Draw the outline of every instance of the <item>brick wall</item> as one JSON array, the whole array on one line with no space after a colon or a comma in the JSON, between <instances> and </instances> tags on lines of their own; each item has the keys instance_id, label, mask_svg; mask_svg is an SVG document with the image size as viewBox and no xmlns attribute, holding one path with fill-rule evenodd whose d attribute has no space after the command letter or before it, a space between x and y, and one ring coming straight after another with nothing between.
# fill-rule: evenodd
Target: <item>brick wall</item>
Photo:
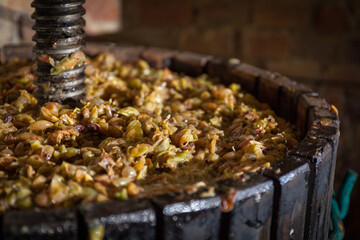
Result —
<instances>
[{"instance_id":1,"label":"brick wall","mask_svg":"<svg viewBox=\"0 0 360 240\"><path fill-rule=\"evenodd\" d=\"M0 0L0 46L7 43L31 42L34 32L31 28L33 24L33 20L30 18L34 10L31 6L32 0ZM87 25L85 29L88 35L94 35L105 34L111 32L118 32L121 28L121 1L117 0L106 0L102 1L96 0L86 0L84 6L87 11L85 18ZM108 4L104 4L105 1Z\"/></svg>"},{"instance_id":2,"label":"brick wall","mask_svg":"<svg viewBox=\"0 0 360 240\"><path fill-rule=\"evenodd\" d=\"M310 85L328 99L328 101L338 107L342 123L341 128L341 140L338 158L337 179L341 178L346 169L350 167L360 172L360 103L360 0L220 0L102 0L86 0L87 33L94 39L117 41L185 50L225 57L238 57L243 61L287 75L296 80ZM0 14L0 44L11 41L19 41L18 33L11 17ZM0 7L4 6L13 10L23 12L28 16L32 11L29 0L0 0ZM351 211L347 227L355 229L360 218L360 211ZM357 184L353 197L352 209L357 208L355 201L360 203L360 183ZM30 41L32 34L29 24L22 28L25 41ZM352 231L347 231L347 239L355 239L355 235L351 238Z\"/></svg>"},{"instance_id":3,"label":"brick wall","mask_svg":"<svg viewBox=\"0 0 360 240\"><path fill-rule=\"evenodd\" d=\"M226 57L238 57L243 61L287 75L296 80L311 86L339 109L341 122L341 139L338 157L336 179L337 188L347 168L352 168L360 172L360 111L360 0L354 0L245 0L241 1L229 0L199 0L195 1L185 0L175 0L171 1L163 0L123 0L123 28L122 32L104 37L139 44L173 48ZM352 197L351 211L347 220L346 239L355 239L360 217L360 210L356 210L360 199L360 182L355 187Z\"/></svg>"}]
</instances>

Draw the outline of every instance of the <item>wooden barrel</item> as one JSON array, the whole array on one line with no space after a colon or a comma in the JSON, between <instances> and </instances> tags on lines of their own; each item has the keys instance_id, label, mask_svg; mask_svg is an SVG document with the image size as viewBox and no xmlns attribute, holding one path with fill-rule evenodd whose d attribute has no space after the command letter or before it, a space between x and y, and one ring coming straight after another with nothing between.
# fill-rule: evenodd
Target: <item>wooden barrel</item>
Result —
<instances>
[{"instance_id":1,"label":"wooden barrel","mask_svg":"<svg viewBox=\"0 0 360 240\"><path fill-rule=\"evenodd\" d=\"M104 239L282 239L327 239L329 227L329 218L339 134L339 121L336 109L309 88L277 73L270 72L233 59L225 59L185 52L154 48L99 43L87 45L87 53L94 56L108 50L123 62L133 62L144 58L152 67L159 68L167 67L174 71L196 76L206 73L213 77L219 77L224 84L237 83L260 100L267 103L282 117L294 124L301 132L303 138L297 147L290 150L284 159L272 164L272 169L264 172L247 174L239 180L228 180L217 183L217 193L216 197L202 198L200 193L190 194L171 193L147 199L120 201L82 205L77 208L57 209L52 210L42 209L23 211L7 211L1 217L1 239L87 239L94 230L104 230ZM26 45L4 46L1 52L2 61L18 58L32 58L31 46Z\"/></svg>"}]
</instances>

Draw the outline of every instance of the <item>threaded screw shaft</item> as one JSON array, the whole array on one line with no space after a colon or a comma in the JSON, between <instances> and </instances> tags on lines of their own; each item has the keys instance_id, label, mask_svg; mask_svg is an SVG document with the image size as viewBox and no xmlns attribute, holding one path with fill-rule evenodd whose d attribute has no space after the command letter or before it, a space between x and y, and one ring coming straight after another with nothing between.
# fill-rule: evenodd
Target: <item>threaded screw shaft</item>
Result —
<instances>
[{"instance_id":1,"label":"threaded screw shaft","mask_svg":"<svg viewBox=\"0 0 360 240\"><path fill-rule=\"evenodd\" d=\"M84 82L85 78L85 72L84 74L85 65L82 63L70 69L66 69L62 72L55 74L51 73L52 65L48 62L44 61L44 56L49 57L58 62L76 52L84 50L85 38L85 33L83 29L85 25L85 21L82 17L85 13L85 9L81 6L86 0L34 0L31 5L36 9L32 16L35 21L33 28L36 32L32 40L36 43L33 49L35 56L35 61L37 65L35 83L38 87L35 93L40 102L53 101L78 104L80 99L84 99L86 90Z\"/></svg>"}]
</instances>

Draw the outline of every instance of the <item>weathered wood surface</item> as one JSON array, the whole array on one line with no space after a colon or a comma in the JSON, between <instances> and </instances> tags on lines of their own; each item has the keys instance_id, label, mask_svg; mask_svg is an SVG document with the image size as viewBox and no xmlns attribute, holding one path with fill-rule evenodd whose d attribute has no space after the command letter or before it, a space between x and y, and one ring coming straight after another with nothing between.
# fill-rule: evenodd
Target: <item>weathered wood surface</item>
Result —
<instances>
[{"instance_id":1,"label":"weathered wood surface","mask_svg":"<svg viewBox=\"0 0 360 240\"><path fill-rule=\"evenodd\" d=\"M272 239L284 240L289 239L303 239L304 237L305 220L306 214L305 207L307 203L307 195L309 183L310 168L306 160L298 157L288 156L286 158L278 162L271 164L272 169L269 169L264 172L264 175L270 177L274 182L275 191L274 194L274 208L272 218L272 226L271 233Z\"/></svg>"},{"instance_id":2,"label":"weathered wood surface","mask_svg":"<svg viewBox=\"0 0 360 240\"><path fill-rule=\"evenodd\" d=\"M27 240L50 239L77 239L78 231L78 223L76 211L72 209L53 209L51 210L16 211L9 211L4 214L2 227L3 231L2 239L13 240Z\"/></svg>"},{"instance_id":3,"label":"weathered wood surface","mask_svg":"<svg viewBox=\"0 0 360 240\"><path fill-rule=\"evenodd\" d=\"M172 58L172 61L170 67L171 70L176 72L183 73L190 76L198 76L205 72L207 63L211 58L210 56L187 52L179 52L175 54L174 58Z\"/></svg>"},{"instance_id":4,"label":"weathered wood surface","mask_svg":"<svg viewBox=\"0 0 360 240\"><path fill-rule=\"evenodd\" d=\"M222 197L222 208L223 212L221 216L221 230L219 239L270 239L271 227L271 219L273 208L273 204L274 190L273 181L265 177L255 174L250 174L237 180L229 179L219 183L220 193ZM224 194L220 192L224 190Z\"/></svg>"},{"instance_id":5,"label":"weathered wood surface","mask_svg":"<svg viewBox=\"0 0 360 240\"><path fill-rule=\"evenodd\" d=\"M290 153L292 155L304 158L308 161L311 169L310 176L308 199L305 233L305 239L327 239L330 209L330 202L332 191L330 188L329 190L332 173L331 174L332 166L332 148L327 142L320 139L307 138L293 149Z\"/></svg>"},{"instance_id":6,"label":"weathered wood surface","mask_svg":"<svg viewBox=\"0 0 360 240\"><path fill-rule=\"evenodd\" d=\"M283 117L287 120L293 123L296 121L297 113L297 107L299 98L302 94L307 93L311 93L312 89L302 84L300 84L294 81L290 80L291 81L286 81L286 83L282 86L280 90L279 101L279 110L278 112L279 116ZM287 78L283 76L282 76L282 78Z\"/></svg>"},{"instance_id":7,"label":"weathered wood surface","mask_svg":"<svg viewBox=\"0 0 360 240\"><path fill-rule=\"evenodd\" d=\"M170 50L158 48L148 48L141 52L141 58L148 62L150 66L155 68L157 69L166 68L170 67L172 60L178 52L174 50Z\"/></svg>"},{"instance_id":8,"label":"weathered wood surface","mask_svg":"<svg viewBox=\"0 0 360 240\"><path fill-rule=\"evenodd\" d=\"M84 205L79 208L80 216L82 224L80 234L80 239L88 239L90 234L91 230L97 227L104 227L104 240L129 239L140 239L144 240L151 239L155 239L156 227L155 209L154 209L148 200L130 200L128 201L115 201L103 203L91 204Z\"/></svg>"},{"instance_id":9,"label":"weathered wood surface","mask_svg":"<svg viewBox=\"0 0 360 240\"><path fill-rule=\"evenodd\" d=\"M216 58L212 58L208 61L207 65L206 72L211 77L215 77L221 79L221 81L225 84L230 84L232 83L231 78L232 77L230 73L232 69L239 66L241 63L239 59L232 59Z\"/></svg>"},{"instance_id":10,"label":"weathered wood surface","mask_svg":"<svg viewBox=\"0 0 360 240\"><path fill-rule=\"evenodd\" d=\"M139 238L150 239L178 239L188 237L192 239L305 239L326 239L328 230L330 207L340 123L336 111L323 99L306 86L297 83L277 73L272 73L239 61L216 58L204 55L154 48L148 48L115 44L96 44L87 44L87 51L93 56L106 51L113 53L123 62L134 62L141 58L147 60L152 67L160 68L167 67L174 71L194 76L204 73L222 79L225 84L240 83L243 88L274 108L279 115L294 123L301 132L304 138L299 145L290 151L288 157L279 162L271 164L272 168L265 171L262 176L255 174L245 182L228 180L228 182L219 183L220 189L233 188L235 203L231 212L221 212L221 196L225 193L220 191L218 196L205 199L195 195L169 196L160 196L153 198L150 202L143 200L143 205L135 204L129 207L128 202L111 202L104 204L79 207L79 215L64 215L58 218L50 210L39 219L37 211L21 212L8 212L4 214L2 223L3 237L14 236L8 239L34 239L30 236L40 236L41 232L39 226L57 226L64 228L64 218L70 218L70 225L58 235L60 239L85 238L90 226L100 222L105 226L105 239L114 239L120 236L125 239ZM31 45L16 47L10 46L3 49L4 60L31 58ZM19 235L21 226L28 223L33 230L24 235ZM49 235L41 235L41 239L50 239ZM85 231L77 235L78 228ZM71 237L65 234L73 232ZM136 221L140 219L146 219L146 221Z\"/></svg>"},{"instance_id":11,"label":"weathered wood surface","mask_svg":"<svg viewBox=\"0 0 360 240\"><path fill-rule=\"evenodd\" d=\"M164 195L156 196L152 198L157 214L157 239L203 239L217 239L220 230L221 202L218 196L206 198L201 197L197 194L190 195L182 193L170 193Z\"/></svg>"}]
</instances>

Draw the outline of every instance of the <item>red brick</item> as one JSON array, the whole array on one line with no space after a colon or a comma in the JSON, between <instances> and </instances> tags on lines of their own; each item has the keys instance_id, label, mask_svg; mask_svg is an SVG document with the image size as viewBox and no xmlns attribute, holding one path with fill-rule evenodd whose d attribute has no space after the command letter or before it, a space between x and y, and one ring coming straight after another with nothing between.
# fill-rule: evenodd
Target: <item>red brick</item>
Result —
<instances>
[{"instance_id":1,"label":"red brick","mask_svg":"<svg viewBox=\"0 0 360 240\"><path fill-rule=\"evenodd\" d=\"M244 1L235 1L224 0L220 1L208 1L205 3L197 6L198 12L197 16L198 24L209 26L230 24L237 27L242 26L250 22L250 16L251 12L248 7Z\"/></svg>"},{"instance_id":2,"label":"red brick","mask_svg":"<svg viewBox=\"0 0 360 240\"><path fill-rule=\"evenodd\" d=\"M148 46L168 48L178 48L179 35L180 31L177 27L163 26L154 26L150 27L146 26L140 26L142 27L136 26L138 27L129 27L120 32L120 34L116 36L113 40L118 41L125 42L133 44L138 44Z\"/></svg>"},{"instance_id":3,"label":"red brick","mask_svg":"<svg viewBox=\"0 0 360 240\"><path fill-rule=\"evenodd\" d=\"M98 21L118 21L120 16L121 11L120 10L120 1L118 0L108 0L104 1L94 0L86 0L84 6L86 10L86 15L92 19Z\"/></svg>"},{"instance_id":4,"label":"red brick","mask_svg":"<svg viewBox=\"0 0 360 240\"><path fill-rule=\"evenodd\" d=\"M198 29L193 27L190 27L181 32L180 37L179 45L179 49L182 50L191 51L205 54L209 54L217 56L234 57L235 47L235 35L233 29L228 27L224 28L209 29L204 31Z\"/></svg>"},{"instance_id":5,"label":"red brick","mask_svg":"<svg viewBox=\"0 0 360 240\"><path fill-rule=\"evenodd\" d=\"M159 25L171 25L184 24L189 23L192 19L192 6L190 0L155 0L151 1L145 0L140 0L139 7L139 19L140 23L148 25L152 24Z\"/></svg>"},{"instance_id":6,"label":"red brick","mask_svg":"<svg viewBox=\"0 0 360 240\"><path fill-rule=\"evenodd\" d=\"M283 32L267 32L255 31L252 30L243 32L243 45L242 47L245 59L279 59L287 57L289 55L290 45L289 38L287 34Z\"/></svg>"},{"instance_id":7,"label":"red brick","mask_svg":"<svg viewBox=\"0 0 360 240\"><path fill-rule=\"evenodd\" d=\"M84 17L87 23L85 29L88 35L97 35L112 32L116 32L120 29L121 25L121 8L120 1L116 0L107 0L105 5L103 1L93 0L86 0L84 6L86 10L86 14Z\"/></svg>"},{"instance_id":8,"label":"red brick","mask_svg":"<svg viewBox=\"0 0 360 240\"><path fill-rule=\"evenodd\" d=\"M352 64L348 63L350 64L340 64L332 65L325 67L323 74L323 79L326 80L334 82L360 82L360 64Z\"/></svg>"},{"instance_id":9,"label":"red brick","mask_svg":"<svg viewBox=\"0 0 360 240\"><path fill-rule=\"evenodd\" d=\"M307 59L313 59L318 61L322 63L341 62L345 62L349 50L347 41L341 35L337 36L333 35L330 37L329 35L316 33L313 31L297 31L291 34L291 42L292 46L291 51L293 56L300 58Z\"/></svg>"},{"instance_id":10,"label":"red brick","mask_svg":"<svg viewBox=\"0 0 360 240\"><path fill-rule=\"evenodd\" d=\"M292 60L269 60L266 64L266 68L272 71L275 71L288 76L302 78L318 79L320 77L321 71L321 67L319 62L312 60L294 59L290 59Z\"/></svg>"},{"instance_id":11,"label":"red brick","mask_svg":"<svg viewBox=\"0 0 360 240\"><path fill-rule=\"evenodd\" d=\"M328 33L340 33L344 32L349 29L350 25L351 12L350 10L344 1L337 1L335 2L326 2L322 5L321 5L316 14L315 21L315 25L317 30L321 32Z\"/></svg>"},{"instance_id":12,"label":"red brick","mask_svg":"<svg viewBox=\"0 0 360 240\"><path fill-rule=\"evenodd\" d=\"M286 1L278 1L274 2L272 1L270 2L262 2L255 7L254 14L254 24L258 26L265 27L271 27L302 28L307 26L310 21L310 17L309 4L305 2L301 1L292 2Z\"/></svg>"}]
</instances>

